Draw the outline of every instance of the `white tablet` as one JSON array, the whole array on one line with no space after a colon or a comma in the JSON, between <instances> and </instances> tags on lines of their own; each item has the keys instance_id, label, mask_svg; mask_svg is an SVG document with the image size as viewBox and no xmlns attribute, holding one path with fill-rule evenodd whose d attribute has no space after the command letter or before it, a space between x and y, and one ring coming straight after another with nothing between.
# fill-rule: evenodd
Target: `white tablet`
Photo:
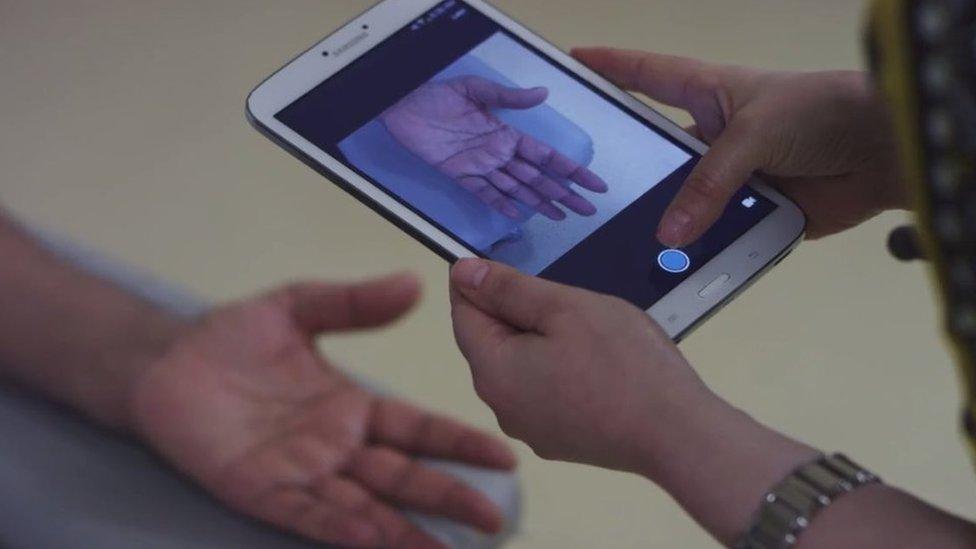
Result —
<instances>
[{"instance_id":1,"label":"white tablet","mask_svg":"<svg viewBox=\"0 0 976 549\"><path fill-rule=\"evenodd\" d=\"M248 118L261 132L446 259L479 256L510 264L525 273L622 297L648 312L677 340L783 258L802 238L806 219L790 200L756 180L740 190L718 223L696 242L681 250L664 248L654 237L661 215L707 146L640 101L621 90L485 2L478 0L384 0L279 69L252 92L247 101Z\"/></svg>"}]
</instances>

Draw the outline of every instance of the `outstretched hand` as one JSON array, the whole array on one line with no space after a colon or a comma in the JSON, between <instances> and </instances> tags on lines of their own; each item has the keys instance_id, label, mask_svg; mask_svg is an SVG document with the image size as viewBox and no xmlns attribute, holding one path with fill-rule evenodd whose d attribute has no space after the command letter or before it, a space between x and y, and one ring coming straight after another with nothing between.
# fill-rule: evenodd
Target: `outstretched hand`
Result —
<instances>
[{"instance_id":1,"label":"outstretched hand","mask_svg":"<svg viewBox=\"0 0 976 549\"><path fill-rule=\"evenodd\" d=\"M590 191L601 193L608 189L605 182L589 170L556 151L550 146L522 133L501 121L492 113L492 109L528 109L544 103L549 93L545 88L518 89L505 87L488 79L475 76L465 76L441 82L426 83L382 114L381 120L394 138L406 148L475 195L483 202L510 218L517 219L520 215L515 200L554 220L562 220L567 215L552 202L557 202L579 215L590 216L596 212L594 205L562 184L561 180L569 180Z\"/></svg>"},{"instance_id":2,"label":"outstretched hand","mask_svg":"<svg viewBox=\"0 0 976 549\"><path fill-rule=\"evenodd\" d=\"M514 456L504 444L490 436L397 399L376 396L353 382L315 349L316 334L381 326L403 315L417 301L418 285L412 277L399 276L351 285L312 282L292 285L259 297L219 309L186 334L140 379L131 402L136 431L167 458L232 508L318 541L357 547L440 547L439 543L408 522L398 507L451 518L491 533L502 527L500 511L483 495L450 476L421 465L416 458L425 456L508 470L516 465Z\"/></svg>"}]
</instances>

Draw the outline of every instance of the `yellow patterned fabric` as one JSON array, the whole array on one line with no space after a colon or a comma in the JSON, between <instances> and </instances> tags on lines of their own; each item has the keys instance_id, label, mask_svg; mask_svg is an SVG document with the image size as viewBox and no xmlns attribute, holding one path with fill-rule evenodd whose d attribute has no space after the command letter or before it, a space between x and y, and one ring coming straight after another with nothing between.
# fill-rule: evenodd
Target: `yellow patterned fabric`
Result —
<instances>
[{"instance_id":1,"label":"yellow patterned fabric","mask_svg":"<svg viewBox=\"0 0 976 549\"><path fill-rule=\"evenodd\" d=\"M876 80L890 103L900 144L905 175L915 201L917 225L924 253L931 263L931 272L943 304L945 327L955 353L963 389L963 428L976 458L976 391L974 387L974 350L976 343L976 289L971 282L976 259L976 233L971 229L975 224L973 170L976 154L962 138L967 130L976 126L976 115L968 106L976 106L976 92L970 79L974 61L973 51L958 47L960 43L972 44L975 37L972 18L976 12L976 0L876 0L872 10L870 45ZM947 123L950 130L948 134L935 130Z\"/></svg>"}]
</instances>

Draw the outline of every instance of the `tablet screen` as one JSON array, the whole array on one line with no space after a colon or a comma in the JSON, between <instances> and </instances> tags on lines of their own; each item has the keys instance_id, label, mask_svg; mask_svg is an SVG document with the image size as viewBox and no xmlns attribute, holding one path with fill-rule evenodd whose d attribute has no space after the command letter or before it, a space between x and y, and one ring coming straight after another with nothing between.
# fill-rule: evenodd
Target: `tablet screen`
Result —
<instances>
[{"instance_id":1,"label":"tablet screen","mask_svg":"<svg viewBox=\"0 0 976 549\"><path fill-rule=\"evenodd\" d=\"M461 0L446 0L278 113L277 119L478 254L502 262L531 274L621 297L646 309L773 211L777 205L747 186L733 198L722 219L698 241L682 250L668 250L655 239L656 227L666 207L700 156Z\"/></svg>"}]
</instances>

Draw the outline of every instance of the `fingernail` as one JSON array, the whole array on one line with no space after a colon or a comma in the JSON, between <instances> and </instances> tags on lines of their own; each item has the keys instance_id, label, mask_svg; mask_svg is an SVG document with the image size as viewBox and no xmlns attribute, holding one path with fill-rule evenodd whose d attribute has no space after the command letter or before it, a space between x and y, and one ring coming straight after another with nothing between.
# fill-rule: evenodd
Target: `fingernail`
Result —
<instances>
[{"instance_id":1,"label":"fingernail","mask_svg":"<svg viewBox=\"0 0 976 549\"><path fill-rule=\"evenodd\" d=\"M592 216L597 212L596 208L592 203L581 197L573 195L568 197L562 201L563 204L580 215L587 216Z\"/></svg>"},{"instance_id":2,"label":"fingernail","mask_svg":"<svg viewBox=\"0 0 976 549\"><path fill-rule=\"evenodd\" d=\"M561 210L550 202L544 202L537 207L537 211L549 219L556 221L560 221L566 218L566 214Z\"/></svg>"},{"instance_id":3,"label":"fingernail","mask_svg":"<svg viewBox=\"0 0 976 549\"><path fill-rule=\"evenodd\" d=\"M471 289L476 289L480 287L491 268L484 260L470 258L459 260L454 267L452 271L452 277L453 281L463 287Z\"/></svg>"},{"instance_id":4,"label":"fingernail","mask_svg":"<svg viewBox=\"0 0 976 549\"><path fill-rule=\"evenodd\" d=\"M657 237L662 244L672 247L677 247L684 244L692 229L692 218L688 213L682 210L674 210L667 213L659 227Z\"/></svg>"}]
</instances>

